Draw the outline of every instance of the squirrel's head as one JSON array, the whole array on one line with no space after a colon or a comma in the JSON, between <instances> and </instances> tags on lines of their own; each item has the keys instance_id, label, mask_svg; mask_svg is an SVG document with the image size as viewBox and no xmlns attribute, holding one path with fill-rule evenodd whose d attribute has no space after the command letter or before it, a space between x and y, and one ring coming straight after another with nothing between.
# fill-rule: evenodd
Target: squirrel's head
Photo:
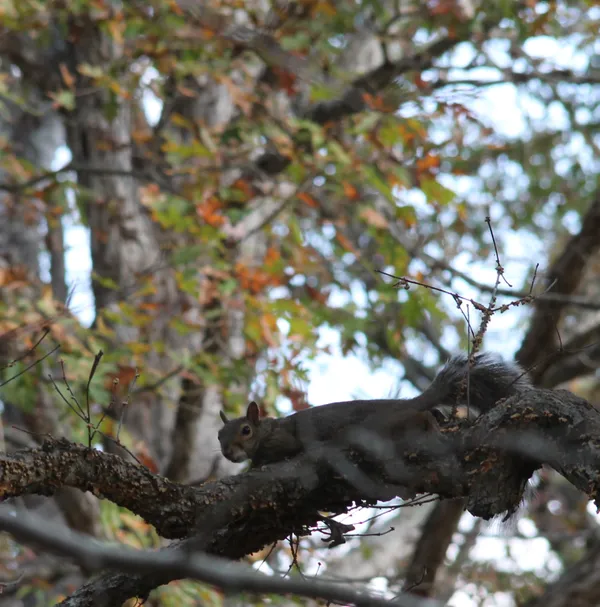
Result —
<instances>
[{"instance_id":1,"label":"squirrel's head","mask_svg":"<svg viewBox=\"0 0 600 607\"><path fill-rule=\"evenodd\" d=\"M260 415L258 406L256 402L252 401L247 408L246 416L231 420L229 420L221 410L220 416L225 425L218 431L218 437L222 453L228 460L238 463L252 458L259 444L259 433Z\"/></svg>"}]
</instances>

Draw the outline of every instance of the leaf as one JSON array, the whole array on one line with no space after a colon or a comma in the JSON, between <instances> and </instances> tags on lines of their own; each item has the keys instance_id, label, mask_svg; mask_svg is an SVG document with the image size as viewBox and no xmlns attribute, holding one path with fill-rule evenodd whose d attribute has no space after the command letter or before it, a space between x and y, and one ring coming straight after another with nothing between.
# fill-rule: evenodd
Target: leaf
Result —
<instances>
[{"instance_id":1,"label":"leaf","mask_svg":"<svg viewBox=\"0 0 600 607\"><path fill-rule=\"evenodd\" d=\"M456 195L455 192L447 188L434 179L430 178L421 179L420 185L421 189L426 196L429 202L433 202L443 206L446 206L455 199Z\"/></svg>"},{"instance_id":2,"label":"leaf","mask_svg":"<svg viewBox=\"0 0 600 607\"><path fill-rule=\"evenodd\" d=\"M346 152L341 145L334 141L328 141L328 148L329 150L335 158L337 160L344 165L348 165L352 163L352 159Z\"/></svg>"},{"instance_id":3,"label":"leaf","mask_svg":"<svg viewBox=\"0 0 600 607\"><path fill-rule=\"evenodd\" d=\"M278 331L277 326L277 321L276 317L272 314L263 314L260 318L260 324L263 332L262 336L265 342L271 347L275 347L278 345L278 341L275 337L275 335Z\"/></svg>"},{"instance_id":4,"label":"leaf","mask_svg":"<svg viewBox=\"0 0 600 607\"><path fill-rule=\"evenodd\" d=\"M425 157L416 160L416 167L418 172L424 172L431 171L431 169L435 169L439 168L440 164L440 159L438 155L432 153L428 153Z\"/></svg>"},{"instance_id":5,"label":"leaf","mask_svg":"<svg viewBox=\"0 0 600 607\"><path fill-rule=\"evenodd\" d=\"M367 180L367 183L376 189L386 197L390 201L394 202L395 198L390 187L379 172L373 167L362 165L361 169Z\"/></svg>"},{"instance_id":6,"label":"leaf","mask_svg":"<svg viewBox=\"0 0 600 607\"><path fill-rule=\"evenodd\" d=\"M330 85L328 86L321 84L312 84L310 91L310 99L312 103L316 103L330 100L335 98L338 94L336 87Z\"/></svg>"},{"instance_id":7,"label":"leaf","mask_svg":"<svg viewBox=\"0 0 600 607\"><path fill-rule=\"evenodd\" d=\"M53 108L56 109L63 108L71 111L75 109L75 96L73 91L67 90L61 90L57 92L49 92L48 95L50 98L54 100Z\"/></svg>"},{"instance_id":8,"label":"leaf","mask_svg":"<svg viewBox=\"0 0 600 607\"><path fill-rule=\"evenodd\" d=\"M297 194L297 198L301 200L303 202L308 206L312 208L319 208L320 206L318 202L309 194L306 192L300 192Z\"/></svg>"},{"instance_id":9,"label":"leaf","mask_svg":"<svg viewBox=\"0 0 600 607\"><path fill-rule=\"evenodd\" d=\"M59 68L61 75L62 79L65 84L69 89L73 89L75 82L75 78L70 72L67 67L65 63L60 63Z\"/></svg>"},{"instance_id":10,"label":"leaf","mask_svg":"<svg viewBox=\"0 0 600 607\"><path fill-rule=\"evenodd\" d=\"M389 223L383 215L377 211L369 207L364 209L360 212L360 216L370 225L377 228L384 229L389 228Z\"/></svg>"},{"instance_id":11,"label":"leaf","mask_svg":"<svg viewBox=\"0 0 600 607\"><path fill-rule=\"evenodd\" d=\"M359 198L359 194L357 188L352 184L346 181L343 181L342 186L346 197L351 200L355 200Z\"/></svg>"},{"instance_id":12,"label":"leaf","mask_svg":"<svg viewBox=\"0 0 600 607\"><path fill-rule=\"evenodd\" d=\"M357 123L354 128L354 133L362 133L369 132L373 131L376 127L381 121L380 115L373 113L366 113L368 114L361 115Z\"/></svg>"}]
</instances>

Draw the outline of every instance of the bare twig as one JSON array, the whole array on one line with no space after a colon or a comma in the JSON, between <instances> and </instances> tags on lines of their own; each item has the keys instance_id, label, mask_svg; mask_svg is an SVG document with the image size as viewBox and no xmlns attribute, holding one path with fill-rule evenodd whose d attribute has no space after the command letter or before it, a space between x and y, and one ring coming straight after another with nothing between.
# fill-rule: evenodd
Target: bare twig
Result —
<instances>
[{"instance_id":1,"label":"bare twig","mask_svg":"<svg viewBox=\"0 0 600 607\"><path fill-rule=\"evenodd\" d=\"M90 417L86 414L74 393L73 392L68 381L66 377L66 371L64 362L61 358L60 363L63 377L63 381L70 396L72 401L77 405L77 409L71 405L67 399L63 395L63 398L74 412L87 424L91 423Z\"/></svg>"},{"instance_id":2,"label":"bare twig","mask_svg":"<svg viewBox=\"0 0 600 607\"><path fill-rule=\"evenodd\" d=\"M60 344L57 344L55 347L42 357L38 359L21 371L8 379L1 383L0 384L0 388L6 385L24 374L32 368L43 361L60 348Z\"/></svg>"},{"instance_id":3,"label":"bare twig","mask_svg":"<svg viewBox=\"0 0 600 607\"><path fill-rule=\"evenodd\" d=\"M16 363L28 357L32 353L34 352L37 347L45 338L50 332L50 330L47 326L44 330L42 335L34 345L22 355L18 358L14 359L4 366L0 367L0 371L9 368L13 367Z\"/></svg>"},{"instance_id":4,"label":"bare twig","mask_svg":"<svg viewBox=\"0 0 600 607\"><path fill-rule=\"evenodd\" d=\"M101 359L104 353L101 349L95 356L93 364L89 374L85 392L86 400L86 408L88 423L91 424L91 416L89 395L91 382L95 374ZM96 430L92 430L91 426L88 425L88 445L91 449L92 445L92 441L95 435Z\"/></svg>"}]
</instances>

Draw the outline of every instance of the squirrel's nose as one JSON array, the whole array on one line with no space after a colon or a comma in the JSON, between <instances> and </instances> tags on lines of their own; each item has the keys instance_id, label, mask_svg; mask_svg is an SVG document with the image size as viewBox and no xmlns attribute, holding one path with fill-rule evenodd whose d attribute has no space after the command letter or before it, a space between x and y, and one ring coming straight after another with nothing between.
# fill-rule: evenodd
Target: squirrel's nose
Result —
<instances>
[{"instance_id":1,"label":"squirrel's nose","mask_svg":"<svg viewBox=\"0 0 600 607\"><path fill-rule=\"evenodd\" d=\"M245 453L239 449L228 447L222 451L223 455L229 460L235 463L239 463L244 461L247 457Z\"/></svg>"}]
</instances>

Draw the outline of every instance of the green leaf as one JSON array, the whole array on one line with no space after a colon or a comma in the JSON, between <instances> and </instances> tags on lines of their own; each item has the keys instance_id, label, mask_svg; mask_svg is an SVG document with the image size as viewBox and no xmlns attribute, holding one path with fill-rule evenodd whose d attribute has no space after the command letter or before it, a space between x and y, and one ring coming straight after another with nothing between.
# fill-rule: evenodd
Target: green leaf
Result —
<instances>
[{"instance_id":1,"label":"green leaf","mask_svg":"<svg viewBox=\"0 0 600 607\"><path fill-rule=\"evenodd\" d=\"M423 178L421 181L421 189L429 201L437 203L443 206L446 206L454 200L456 196L455 192L447 188L434 179L430 178Z\"/></svg>"},{"instance_id":2,"label":"green leaf","mask_svg":"<svg viewBox=\"0 0 600 607\"><path fill-rule=\"evenodd\" d=\"M327 145L329 152L334 156L337 161L345 165L351 164L352 160L350 156L346 152L341 145L334 141L329 141Z\"/></svg>"},{"instance_id":3,"label":"green leaf","mask_svg":"<svg viewBox=\"0 0 600 607\"><path fill-rule=\"evenodd\" d=\"M374 167L364 165L360 168L366 179L367 183L376 189L390 201L394 202L395 198L391 188L385 180L384 176Z\"/></svg>"}]
</instances>

